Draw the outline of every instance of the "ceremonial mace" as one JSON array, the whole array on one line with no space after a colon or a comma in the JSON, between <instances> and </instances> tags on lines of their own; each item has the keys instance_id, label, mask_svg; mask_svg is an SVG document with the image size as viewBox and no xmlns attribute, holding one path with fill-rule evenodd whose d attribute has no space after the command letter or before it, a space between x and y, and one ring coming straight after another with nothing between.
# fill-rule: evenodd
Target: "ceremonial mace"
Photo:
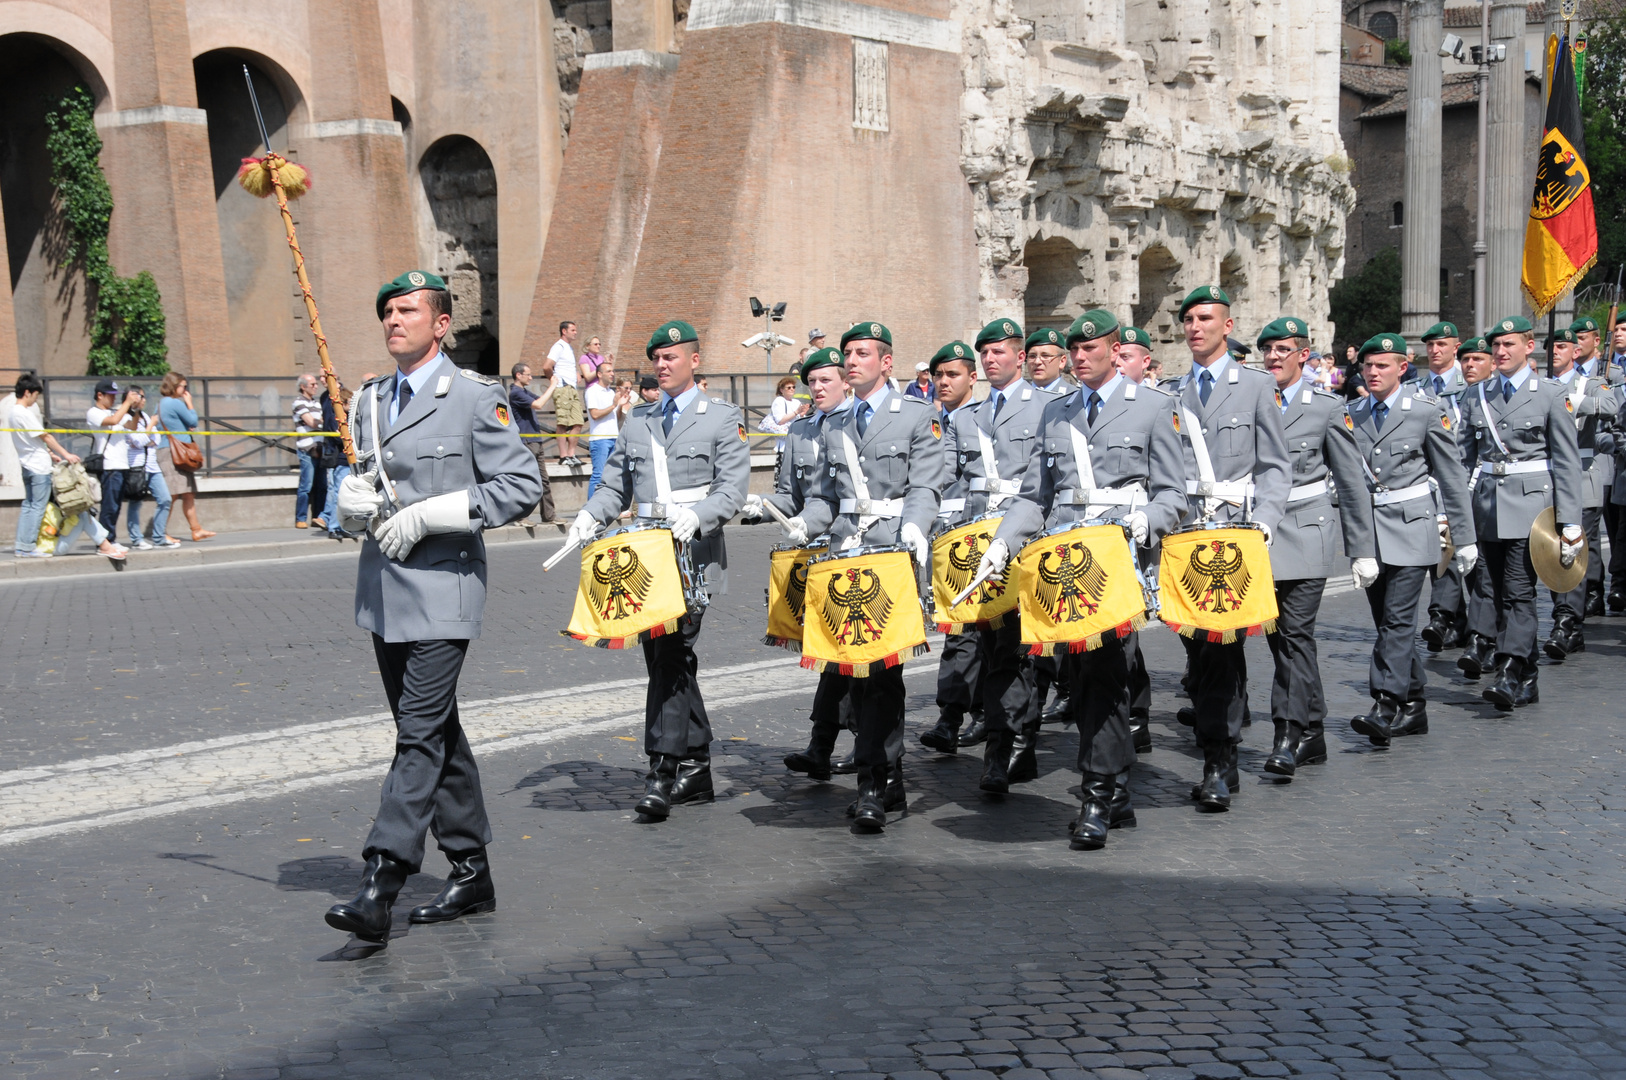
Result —
<instances>
[{"instance_id":1,"label":"ceremonial mace","mask_svg":"<svg viewBox=\"0 0 1626 1080\"><path fill-rule=\"evenodd\" d=\"M293 257L296 274L316 344L328 392L333 404L337 426L346 460L353 466L357 460L349 429L347 414L320 322L319 315L305 267L305 263L289 208L289 201L301 197L312 185L308 170L273 152L248 65L244 64L243 71L255 117L266 153L263 158L244 157L237 177L240 187L258 198L275 195Z\"/></svg>"}]
</instances>

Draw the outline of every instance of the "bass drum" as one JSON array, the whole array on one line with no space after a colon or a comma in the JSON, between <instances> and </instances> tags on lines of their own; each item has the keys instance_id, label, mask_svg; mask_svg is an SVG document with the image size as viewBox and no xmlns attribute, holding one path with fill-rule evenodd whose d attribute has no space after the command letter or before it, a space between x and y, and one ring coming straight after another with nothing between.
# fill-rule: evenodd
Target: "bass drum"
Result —
<instances>
[{"instance_id":1,"label":"bass drum","mask_svg":"<svg viewBox=\"0 0 1626 1080\"><path fill-rule=\"evenodd\" d=\"M1215 642L1233 642L1237 637L1273 632L1278 614L1270 558L1263 530L1252 524L1200 525L1176 531L1162 538L1159 580L1159 617L1172 629L1186 637L1198 637Z\"/></svg>"},{"instance_id":2,"label":"bass drum","mask_svg":"<svg viewBox=\"0 0 1626 1080\"><path fill-rule=\"evenodd\" d=\"M770 549L770 578L767 590L767 627L763 643L797 651L801 649L805 608L808 560L827 552L827 545L810 546L783 544Z\"/></svg>"},{"instance_id":3,"label":"bass drum","mask_svg":"<svg viewBox=\"0 0 1626 1080\"><path fill-rule=\"evenodd\" d=\"M652 523L637 523L586 544L582 550L580 583L570 623L561 633L599 648L620 649L675 631L690 607L686 578L680 566L679 549L668 527Z\"/></svg>"},{"instance_id":4,"label":"bass drum","mask_svg":"<svg viewBox=\"0 0 1626 1080\"><path fill-rule=\"evenodd\" d=\"M801 666L820 671L833 670L856 677L866 677L927 651L925 619L912 554L902 545L862 547L815 556L808 563Z\"/></svg>"},{"instance_id":5,"label":"bass drum","mask_svg":"<svg viewBox=\"0 0 1626 1080\"><path fill-rule=\"evenodd\" d=\"M999 627L1017 606L1018 594L1016 584L1019 572L1017 560L1010 560L1003 576L985 581L963 604L955 605L953 601L971 582L1003 519L1002 512L982 514L968 522L939 530L933 537L931 559L931 585L938 630L951 634L973 629Z\"/></svg>"},{"instance_id":6,"label":"bass drum","mask_svg":"<svg viewBox=\"0 0 1626 1080\"><path fill-rule=\"evenodd\" d=\"M1116 522L1093 524L1067 523L1053 527L1023 547L1018 557L1022 642L1034 656L1095 650L1108 640L1125 637L1145 624L1147 613L1146 599L1128 529Z\"/></svg>"}]
</instances>

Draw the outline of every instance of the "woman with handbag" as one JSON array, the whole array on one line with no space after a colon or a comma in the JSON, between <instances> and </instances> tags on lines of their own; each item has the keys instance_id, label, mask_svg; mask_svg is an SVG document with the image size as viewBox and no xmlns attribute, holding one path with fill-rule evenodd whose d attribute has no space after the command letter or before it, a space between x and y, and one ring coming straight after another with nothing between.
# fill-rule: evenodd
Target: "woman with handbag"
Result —
<instances>
[{"instance_id":1,"label":"woman with handbag","mask_svg":"<svg viewBox=\"0 0 1626 1080\"><path fill-rule=\"evenodd\" d=\"M161 397L159 413L161 428L167 432L168 452L158 451L158 460L168 490L181 501L182 511L190 528L192 541L204 541L217 535L201 527L196 510L197 480L194 472L204 464L201 448L189 433L199 427L199 416L193 408L185 375L172 371L165 375L160 387Z\"/></svg>"},{"instance_id":2,"label":"woman with handbag","mask_svg":"<svg viewBox=\"0 0 1626 1080\"><path fill-rule=\"evenodd\" d=\"M165 530L173 501L161 469L161 456L168 451L166 440L159 433L160 425L158 416L146 413L142 407L131 414L137 417L137 430L126 437L130 467L124 487L124 496L129 505L126 517L130 549L177 548L180 542L167 537ZM154 503L150 540L145 534L140 519L140 500L149 496Z\"/></svg>"}]
</instances>

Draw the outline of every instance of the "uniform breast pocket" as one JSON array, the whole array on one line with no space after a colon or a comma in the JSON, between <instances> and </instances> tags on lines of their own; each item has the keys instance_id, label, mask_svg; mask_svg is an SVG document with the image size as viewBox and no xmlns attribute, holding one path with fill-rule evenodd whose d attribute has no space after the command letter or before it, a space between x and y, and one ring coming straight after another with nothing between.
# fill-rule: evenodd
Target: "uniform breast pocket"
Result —
<instances>
[{"instance_id":1,"label":"uniform breast pocket","mask_svg":"<svg viewBox=\"0 0 1626 1080\"><path fill-rule=\"evenodd\" d=\"M687 487L708 484L712 478L711 460L713 448L709 442L687 442L669 451L672 475L671 479L674 487Z\"/></svg>"},{"instance_id":2,"label":"uniform breast pocket","mask_svg":"<svg viewBox=\"0 0 1626 1080\"><path fill-rule=\"evenodd\" d=\"M1147 453L1145 436L1139 434L1119 436L1108 443L1104 457L1106 466L1117 476L1127 476L1138 475L1144 472Z\"/></svg>"},{"instance_id":3,"label":"uniform breast pocket","mask_svg":"<svg viewBox=\"0 0 1626 1080\"><path fill-rule=\"evenodd\" d=\"M907 480L907 455L908 447L906 443L892 444L888 443L878 445L872 448L867 455L875 464L875 475L885 480L895 490L900 491ZM884 497L877 494L874 497Z\"/></svg>"},{"instance_id":4,"label":"uniform breast pocket","mask_svg":"<svg viewBox=\"0 0 1626 1080\"><path fill-rule=\"evenodd\" d=\"M1400 505L1401 519L1409 524L1425 519L1432 519L1437 516L1434 504L1430 499L1415 499Z\"/></svg>"},{"instance_id":5,"label":"uniform breast pocket","mask_svg":"<svg viewBox=\"0 0 1626 1080\"><path fill-rule=\"evenodd\" d=\"M1220 455L1229 458L1241 458L1251 461L1254 456L1254 444L1252 426L1245 418L1224 418L1216 424L1214 443Z\"/></svg>"},{"instance_id":6,"label":"uniform breast pocket","mask_svg":"<svg viewBox=\"0 0 1626 1080\"><path fill-rule=\"evenodd\" d=\"M444 493L455 488L460 489L467 486L467 435L419 438L417 445L417 465L416 474L420 481L425 471L430 474L430 492L434 494Z\"/></svg>"}]
</instances>

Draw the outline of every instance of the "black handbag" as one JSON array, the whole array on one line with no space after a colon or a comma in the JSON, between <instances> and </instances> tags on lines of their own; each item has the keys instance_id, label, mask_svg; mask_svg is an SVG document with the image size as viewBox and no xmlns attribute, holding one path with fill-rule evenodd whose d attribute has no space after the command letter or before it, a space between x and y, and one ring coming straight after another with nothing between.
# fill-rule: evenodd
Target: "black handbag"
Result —
<instances>
[{"instance_id":1,"label":"black handbag","mask_svg":"<svg viewBox=\"0 0 1626 1080\"><path fill-rule=\"evenodd\" d=\"M135 502L149 497L151 493L149 477L144 466L137 468L128 468L124 470L124 477L120 494L122 500L128 502Z\"/></svg>"},{"instance_id":2,"label":"black handbag","mask_svg":"<svg viewBox=\"0 0 1626 1080\"><path fill-rule=\"evenodd\" d=\"M102 476L104 469L104 455L100 453L93 453L84 457L81 462L86 473L93 476Z\"/></svg>"}]
</instances>

